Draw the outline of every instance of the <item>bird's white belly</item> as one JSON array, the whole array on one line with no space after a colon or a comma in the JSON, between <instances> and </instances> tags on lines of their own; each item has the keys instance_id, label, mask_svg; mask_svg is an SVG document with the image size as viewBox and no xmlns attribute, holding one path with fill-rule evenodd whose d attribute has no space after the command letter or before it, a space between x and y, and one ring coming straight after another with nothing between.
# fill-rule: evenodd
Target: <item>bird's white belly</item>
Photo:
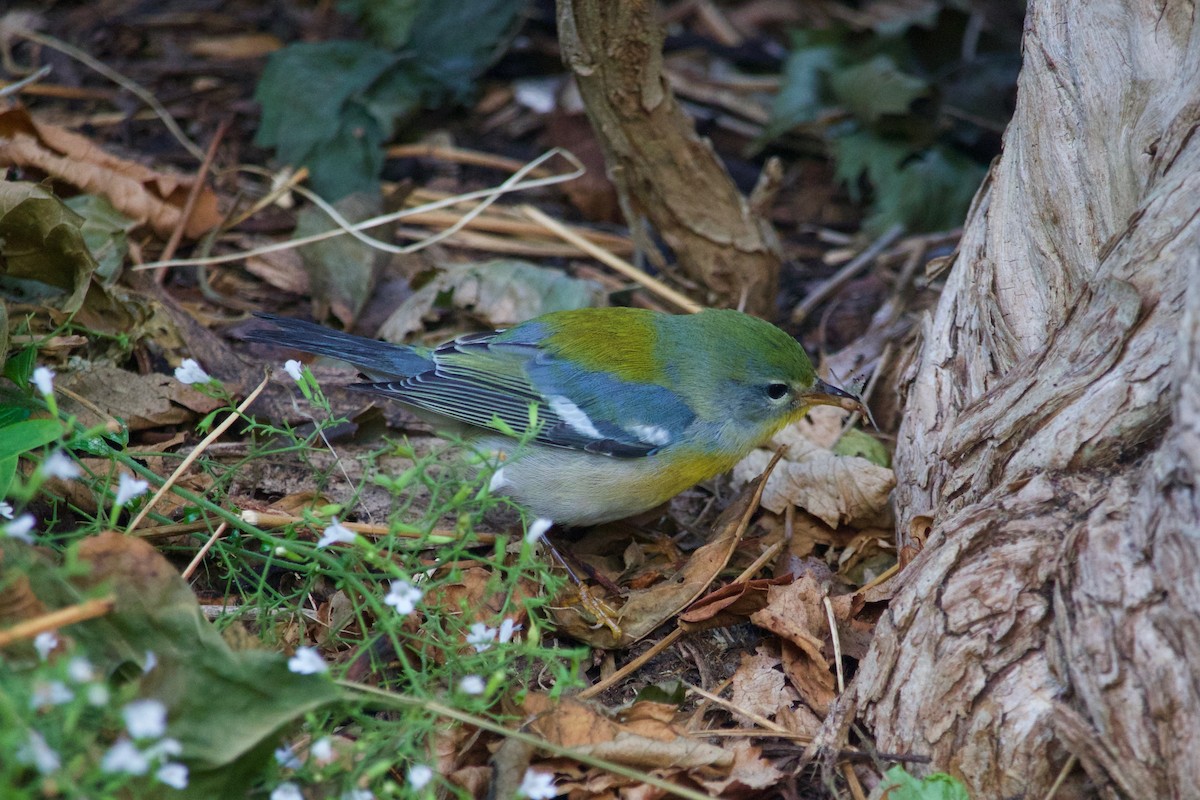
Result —
<instances>
[{"instance_id":1,"label":"bird's white belly","mask_svg":"<svg viewBox=\"0 0 1200 800\"><path fill-rule=\"evenodd\" d=\"M673 470L667 460L654 456L635 458L616 458L574 450L530 444L514 457L504 462L493 480L492 489L511 497L538 517L544 517L564 525L590 525L631 516L655 507L708 475L697 477L686 471ZM511 450L512 440L488 439L480 443L486 451L506 452Z\"/></svg>"}]
</instances>

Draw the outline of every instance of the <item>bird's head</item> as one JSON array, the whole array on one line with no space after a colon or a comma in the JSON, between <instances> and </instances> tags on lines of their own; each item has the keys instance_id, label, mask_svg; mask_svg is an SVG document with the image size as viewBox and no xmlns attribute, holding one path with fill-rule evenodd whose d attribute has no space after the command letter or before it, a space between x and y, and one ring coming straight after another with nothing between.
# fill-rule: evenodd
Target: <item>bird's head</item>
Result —
<instances>
[{"instance_id":1,"label":"bird's head","mask_svg":"<svg viewBox=\"0 0 1200 800\"><path fill-rule=\"evenodd\" d=\"M766 321L734 311L708 310L680 320L690 322L691 346L707 356L694 362L704 364L708 374L680 376L694 392L706 394L701 403L709 414L751 423L768 437L815 405L830 405L853 411L867 411L859 398L818 378L811 361L800 344L790 335Z\"/></svg>"}]
</instances>

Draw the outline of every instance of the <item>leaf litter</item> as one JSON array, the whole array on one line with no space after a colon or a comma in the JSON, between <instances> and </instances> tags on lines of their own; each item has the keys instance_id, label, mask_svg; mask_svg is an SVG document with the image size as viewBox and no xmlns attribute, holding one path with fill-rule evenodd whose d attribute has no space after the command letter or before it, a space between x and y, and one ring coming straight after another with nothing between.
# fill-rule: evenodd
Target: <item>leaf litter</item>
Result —
<instances>
[{"instance_id":1,"label":"leaf litter","mask_svg":"<svg viewBox=\"0 0 1200 800\"><path fill-rule=\"evenodd\" d=\"M840 691L837 652L847 673L862 656L881 603L855 595L896 557L890 549L888 495L894 482L891 470L868 457L840 455L836 446L844 413L817 408L808 420L778 435L784 456L767 480L759 509L720 480L688 493L638 527L622 524L583 534L571 547L588 566L597 592L617 608L620 635L584 617L569 592L555 602L558 632L594 647L597 665L588 678L601 679L604 650L633 655L677 624L697 641L713 641L733 657L710 676L712 691L728 690L730 708L714 707L695 693L683 704L627 700L634 687L697 677L682 649L617 682L598 700L579 701L530 691L515 712L545 740L726 797L759 796L784 783L800 758L794 746L781 758L774 737L813 736ZM562 269L506 260L471 262L450 246L432 255L389 260L370 253L355 255L360 267L298 279L296 256L281 256L277 278L263 273L272 256L237 281L268 281L268 291L296 308L308 297L349 326L367 321L393 338L414 334L441 336L460 329L510 323L551 308L602 302L599 285ZM175 281L166 293L121 275L101 276L81 260L70 278L55 283L62 295L43 302L47 320L70 310L90 310L95 324L125 331L137 345L141 373L104 359L72 370L64 383L103 413L124 418L135 435L180 431L216 407L211 398L166 379L163 366L206 347L214 364L237 358L225 340L215 343L172 321L179 308L204 308L219 330L233 328L202 282ZM114 156L100 142L38 118L37 110L12 106L0 113L0 160L53 179L68 192L95 192L132 220L130 243L151 250L178 228L192 243L219 228L239 189L207 177L186 220L182 202L197 179ZM237 678L240 662L209 633L189 588L171 578L176 568L143 543L104 535L83 549L88 560L107 565L93 576L140 587L146 596L120 601L116 627L131 613L152 630L195 629L174 645L154 644L178 654L161 673L161 682L201 681L217 694L232 690L212 682ZM403 431L426 443L431 431L393 407L370 415L360 408L327 468L336 501L356 501L368 516L386 515L386 503L348 489L365 474L360 470L337 479L335 462L355 462L373 448L379 428ZM331 501L329 491L305 492L306 469L298 465L287 478L253 477L235 485L229 503L294 511ZM213 769L234 763L289 720L329 698L320 691L301 701L282 689L278 711L236 741L195 740ZM543 758L527 753L513 764L541 763L561 775L560 789L578 796L645 796L637 781L559 757ZM492 621L510 599L496 594L489 571L475 566L427 599L441 608L468 609L471 622ZM476 793L493 779L486 764L499 740L485 746L460 727L439 739L440 768ZM345 591L332 591L315 604L322 647L358 624ZM309 421L282 392L257 410L267 418L291 424ZM186 722L221 730L235 722L218 707L179 709ZM773 455L762 449L736 468L732 485L752 484ZM125 304L151 309L140 328L113 320ZM385 314L372 303L390 286L403 286L403 297ZM351 677L371 678L370 660L349 652ZM755 739L723 739L712 732L750 729ZM729 581L763 555L775 553L749 576ZM233 464L241 457L235 445L212 454ZM245 247L247 232L225 232L229 245ZM299 645L314 634L294 626L290 643ZM119 647L123 636L110 626L98 631ZM576 195L573 202L611 207L611 202ZM100 353L90 344L76 354L84 362ZM473 189L471 176L453 175L451 183ZM273 654L245 657L263 669ZM727 513L715 522L706 505L724 507ZM244 57L218 48L211 58ZM304 683L277 673L282 686ZM125 644L129 658L145 641ZM535 595L540 587L525 585L519 591ZM317 259L326 267L345 257Z\"/></svg>"}]
</instances>

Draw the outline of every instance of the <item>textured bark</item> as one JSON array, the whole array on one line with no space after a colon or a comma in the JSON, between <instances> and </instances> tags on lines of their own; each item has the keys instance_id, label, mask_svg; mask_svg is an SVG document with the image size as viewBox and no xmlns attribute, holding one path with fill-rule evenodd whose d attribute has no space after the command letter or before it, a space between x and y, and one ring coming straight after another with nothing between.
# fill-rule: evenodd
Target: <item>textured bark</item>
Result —
<instances>
[{"instance_id":1,"label":"textured bark","mask_svg":"<svg viewBox=\"0 0 1200 800\"><path fill-rule=\"evenodd\" d=\"M923 343L904 385L905 412L896 455L896 504L902 546L914 546L907 533L933 518L928 540L910 565L857 678L855 701L883 751L929 754L935 767L963 776L974 798L1042 797L1072 754L1079 765L1055 797L1200 798L1200 290L1200 31L1193 2L1031 0L1017 108L1003 152L972 206L959 254L935 313L924 321Z\"/></svg>"},{"instance_id":2,"label":"textured bark","mask_svg":"<svg viewBox=\"0 0 1200 800\"><path fill-rule=\"evenodd\" d=\"M670 90L662 73L663 32L655 17L655 4L646 0L558 0L558 29L564 60L574 74L593 128L604 147L609 173L617 187L627 214L644 215L673 250L682 272L715 294L712 300L721 305L740 305L744 299L746 311L769 317L774 315L781 258L776 238L768 222L754 214L706 140L700 138ZM628 219L636 230L638 219Z\"/></svg>"}]
</instances>

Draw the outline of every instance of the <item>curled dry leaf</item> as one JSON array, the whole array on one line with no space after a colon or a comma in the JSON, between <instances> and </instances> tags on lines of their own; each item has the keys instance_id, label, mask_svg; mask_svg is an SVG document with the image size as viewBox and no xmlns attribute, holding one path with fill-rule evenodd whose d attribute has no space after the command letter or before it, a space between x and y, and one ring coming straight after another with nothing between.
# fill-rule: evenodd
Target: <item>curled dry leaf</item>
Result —
<instances>
[{"instance_id":1,"label":"curled dry leaf","mask_svg":"<svg viewBox=\"0 0 1200 800\"><path fill-rule=\"evenodd\" d=\"M836 685L832 667L825 657L824 651L829 632L823 601L826 591L812 574L802 574L791 584L771 588L768 593L768 606L750 617L753 623L779 636L783 641L782 665L789 682L809 706L820 714L825 714L836 697Z\"/></svg>"},{"instance_id":2,"label":"curled dry leaf","mask_svg":"<svg viewBox=\"0 0 1200 800\"><path fill-rule=\"evenodd\" d=\"M699 599L679 616L680 627L691 632L717 627L725 627L745 621L749 616L765 607L768 601L767 591L770 587L791 582L791 574L775 578L753 579L725 585Z\"/></svg>"},{"instance_id":3,"label":"curled dry leaf","mask_svg":"<svg viewBox=\"0 0 1200 800\"><path fill-rule=\"evenodd\" d=\"M172 376L156 373L142 375L107 364L92 363L62 377L61 385L90 400L92 404L112 416L124 419L132 431L137 431L185 423L218 407L221 403L181 383ZM95 424L102 424L104 419L96 419L89 409L79 406L73 400L65 399L64 407Z\"/></svg>"},{"instance_id":4,"label":"curled dry leaf","mask_svg":"<svg viewBox=\"0 0 1200 800\"><path fill-rule=\"evenodd\" d=\"M723 513L714 526L715 532L712 540L692 553L678 573L650 587L630 590L614 616L620 631L615 632L606 627L595 627L580 604L567 604L551 611L559 630L594 647L609 648L627 647L645 636L701 596L729 562L742 537L741 519L745 515L752 497L752 491L748 487Z\"/></svg>"},{"instance_id":5,"label":"curled dry leaf","mask_svg":"<svg viewBox=\"0 0 1200 800\"><path fill-rule=\"evenodd\" d=\"M762 757L762 748L747 741L738 741L729 746L734 755L734 764L728 776L714 780L700 780L701 785L713 795L725 798L749 796L758 796L759 792L772 789L779 786L786 776L769 761Z\"/></svg>"},{"instance_id":6,"label":"curled dry leaf","mask_svg":"<svg viewBox=\"0 0 1200 800\"><path fill-rule=\"evenodd\" d=\"M801 698L792 687L788 686L777 648L764 645L757 648L754 654L743 654L741 662L731 679L731 702L734 707L745 712L744 723L756 726L755 717L770 719L781 710L792 706Z\"/></svg>"},{"instance_id":7,"label":"curled dry leaf","mask_svg":"<svg viewBox=\"0 0 1200 800\"><path fill-rule=\"evenodd\" d=\"M734 757L730 751L689 736L672 722L662 718L661 709L648 710L644 713L631 713L633 718L626 722L618 722L602 714L589 704L566 697L553 704L544 696L531 693L525 704L525 710L539 715L528 725L531 730L549 741L576 751L641 769L727 769L733 765Z\"/></svg>"},{"instance_id":8,"label":"curled dry leaf","mask_svg":"<svg viewBox=\"0 0 1200 800\"><path fill-rule=\"evenodd\" d=\"M76 187L81 191L106 197L117 210L142 224L148 225L160 236L169 236L178 224L192 184L192 178L159 172L106 152L87 138L51 124L35 121L23 107L13 106L0 111L0 165L33 169ZM216 226L221 220L215 193L206 188L200 192L184 230L188 238L197 238Z\"/></svg>"},{"instance_id":9,"label":"curled dry leaf","mask_svg":"<svg viewBox=\"0 0 1200 800\"><path fill-rule=\"evenodd\" d=\"M896 483L893 471L856 456L840 456L816 444L804 435L798 426L790 426L775 436L773 444L786 446L785 456L768 480L761 504L772 512L780 513L789 505L799 506L832 527L848 524L860 527L885 522L889 514L888 498ZM760 474L773 455L771 451L761 449L753 452L733 469L734 481L745 482Z\"/></svg>"}]
</instances>

